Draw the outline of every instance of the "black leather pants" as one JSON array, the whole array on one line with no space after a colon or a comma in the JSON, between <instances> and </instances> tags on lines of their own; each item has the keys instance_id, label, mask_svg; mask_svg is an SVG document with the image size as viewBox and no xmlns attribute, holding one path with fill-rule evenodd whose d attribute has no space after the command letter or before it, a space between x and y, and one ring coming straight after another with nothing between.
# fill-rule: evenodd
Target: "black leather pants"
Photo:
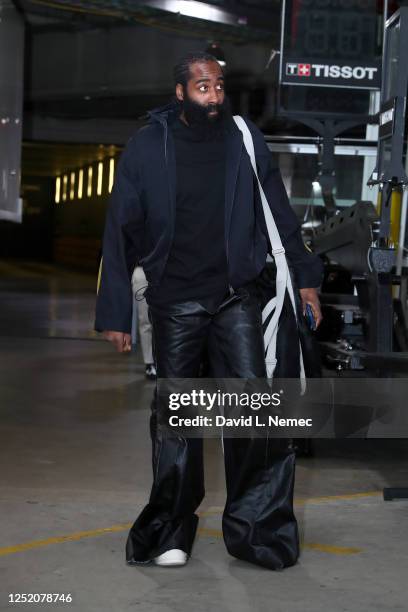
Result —
<instances>
[{"instance_id":1,"label":"black leather pants","mask_svg":"<svg viewBox=\"0 0 408 612\"><path fill-rule=\"evenodd\" d=\"M295 564L299 554L298 531L293 509L293 496L295 461L294 453L288 450L284 440L256 438L224 438L224 454L227 496L222 522L224 540L229 553L235 557L273 569L278 569ZM265 377L264 351L260 304L254 296L244 292L226 299L217 310L210 312L197 302L186 302L162 308L151 307L158 378L198 378L204 352L208 355L210 375L227 378L246 378ZM179 548L190 555L199 519L195 513L204 496L203 439L161 436L156 426L155 402L153 402L151 424L154 481L149 501L131 528L126 545L126 559L129 564L145 563L169 549Z\"/></svg>"}]
</instances>

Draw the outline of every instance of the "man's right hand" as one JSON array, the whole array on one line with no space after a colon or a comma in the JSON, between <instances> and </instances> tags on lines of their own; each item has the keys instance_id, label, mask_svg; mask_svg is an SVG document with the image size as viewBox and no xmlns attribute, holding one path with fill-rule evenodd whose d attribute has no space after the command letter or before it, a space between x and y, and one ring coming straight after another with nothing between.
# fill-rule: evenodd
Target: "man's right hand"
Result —
<instances>
[{"instance_id":1,"label":"man's right hand","mask_svg":"<svg viewBox=\"0 0 408 612\"><path fill-rule=\"evenodd\" d=\"M126 333L115 331L104 331L102 335L107 340L113 344L118 352L131 352L131 335Z\"/></svg>"}]
</instances>

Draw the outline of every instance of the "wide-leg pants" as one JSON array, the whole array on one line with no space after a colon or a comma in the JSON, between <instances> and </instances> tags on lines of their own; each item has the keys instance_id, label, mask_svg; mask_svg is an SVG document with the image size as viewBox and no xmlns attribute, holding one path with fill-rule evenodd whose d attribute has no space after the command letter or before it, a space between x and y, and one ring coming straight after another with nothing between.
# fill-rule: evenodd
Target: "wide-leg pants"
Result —
<instances>
[{"instance_id":1,"label":"wide-leg pants","mask_svg":"<svg viewBox=\"0 0 408 612\"><path fill-rule=\"evenodd\" d=\"M222 522L223 537L228 551L232 556L273 569L278 569L295 564L299 554L298 528L293 509L293 496L295 465L295 454L289 450L285 440L259 438L224 438L224 456L227 496ZM255 296L244 291L228 298L212 313L197 302L186 302L160 308L150 307L158 378L198 378L204 352L208 355L210 375L227 378L265 378L264 349L260 305ZM129 564L145 563L169 549L177 548L191 553L198 522L196 511L204 496L203 439L162 436L156 422L156 402L152 403L151 427L154 479L149 501L130 530L126 547L126 559Z\"/></svg>"}]
</instances>

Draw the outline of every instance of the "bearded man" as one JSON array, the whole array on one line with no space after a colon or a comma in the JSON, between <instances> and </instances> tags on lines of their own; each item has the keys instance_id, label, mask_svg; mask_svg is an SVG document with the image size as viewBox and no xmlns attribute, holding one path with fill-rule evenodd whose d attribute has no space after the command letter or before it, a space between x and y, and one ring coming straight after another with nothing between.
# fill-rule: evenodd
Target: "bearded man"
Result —
<instances>
[{"instance_id":1,"label":"bearded man","mask_svg":"<svg viewBox=\"0 0 408 612\"><path fill-rule=\"evenodd\" d=\"M128 141L118 167L105 227L101 281L98 295L95 327L121 352L130 351L132 310L131 274L136 263L142 266L149 284L145 294L150 310L158 378L197 378L205 352L211 376L223 378L262 378L266 377L260 301L256 281L264 268L270 245L251 165L242 137L232 118L224 89L226 79L216 58L205 53L188 54L174 69L176 101L149 113L149 122ZM222 523L224 540L230 555L274 570L295 564L299 554L298 528L293 511L294 453L270 440L258 438L228 438L223 441L227 496ZM163 436L157 425L157 410L153 404L151 423L154 480L149 501L130 530L126 548L127 564L185 565L191 553L198 522L196 511L204 496L203 439ZM275 220L304 305L310 304L318 326L321 318L317 289L322 279L322 262L304 248L298 220L290 206L279 171L259 130L247 119L254 143L259 177Z\"/></svg>"}]
</instances>

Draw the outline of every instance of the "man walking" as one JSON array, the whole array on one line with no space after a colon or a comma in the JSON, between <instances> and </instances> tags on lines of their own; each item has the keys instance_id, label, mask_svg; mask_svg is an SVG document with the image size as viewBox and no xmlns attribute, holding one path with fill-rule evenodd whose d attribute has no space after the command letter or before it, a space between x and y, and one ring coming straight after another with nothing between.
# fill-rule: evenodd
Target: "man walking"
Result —
<instances>
[{"instance_id":1,"label":"man walking","mask_svg":"<svg viewBox=\"0 0 408 612\"><path fill-rule=\"evenodd\" d=\"M121 351L129 351L132 307L131 274L137 261L143 268L149 285L145 295L150 308L158 378L197 378L205 351L211 376L230 378L259 378L266 377L261 312L256 281L265 266L267 253L271 248L249 158L243 146L242 136L232 118L225 93L223 72L215 58L203 52L186 56L174 69L176 101L149 114L149 123L130 138L119 163L105 228L101 282L98 296L95 327ZM234 556L275 570L295 564L299 553L298 531L293 509L294 455L275 440L225 438L224 453L227 494L222 526L227 550ZM154 481L149 501L130 530L125 554L128 564L151 562L161 565L185 565L191 552L198 521L195 511L204 497L202 439L162 436L156 422L156 411L153 407L151 421ZM297 218L289 204L278 168L274 166L261 132L247 120L254 142L258 173L300 291L303 305L310 304L318 326L321 316L317 291L322 275L321 261L304 247Z\"/></svg>"}]
</instances>

